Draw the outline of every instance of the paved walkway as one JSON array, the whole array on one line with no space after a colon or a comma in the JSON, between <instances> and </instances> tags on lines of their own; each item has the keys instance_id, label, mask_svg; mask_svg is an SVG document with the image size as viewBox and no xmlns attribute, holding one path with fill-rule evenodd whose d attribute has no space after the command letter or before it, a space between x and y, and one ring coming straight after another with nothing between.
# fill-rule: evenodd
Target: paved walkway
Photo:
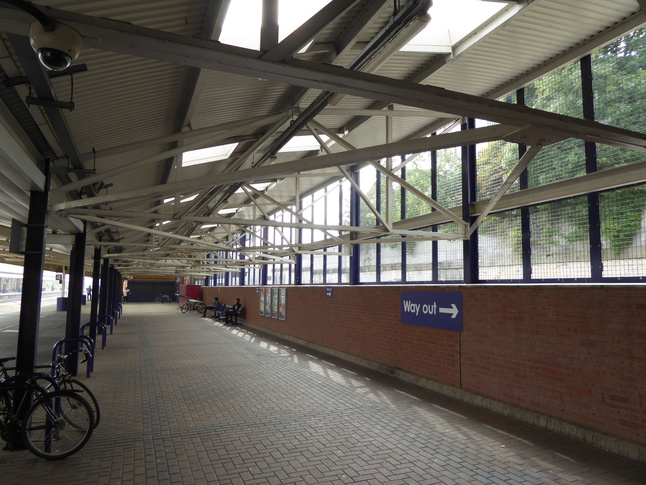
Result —
<instances>
[{"instance_id":1,"label":"paved walkway","mask_svg":"<svg viewBox=\"0 0 646 485\"><path fill-rule=\"evenodd\" d=\"M175 305L128 304L105 350L97 352L95 372L86 382L94 391L102 406L102 421L84 450L60 462L45 461L25 451L0 452L0 482L4 485L149 484L645 484L646 465L625 460L545 431L466 405L384 376L278 342L241 327L230 327L195 314L182 315Z\"/></svg>"}]
</instances>

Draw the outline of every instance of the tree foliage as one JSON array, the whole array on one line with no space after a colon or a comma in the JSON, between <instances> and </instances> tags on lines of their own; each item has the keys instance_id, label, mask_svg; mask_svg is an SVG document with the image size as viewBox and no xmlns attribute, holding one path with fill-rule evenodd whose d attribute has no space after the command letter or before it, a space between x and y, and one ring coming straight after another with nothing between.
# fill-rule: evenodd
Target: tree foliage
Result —
<instances>
[{"instance_id":1,"label":"tree foliage","mask_svg":"<svg viewBox=\"0 0 646 485\"><path fill-rule=\"evenodd\" d=\"M641 132L646 131L646 99L643 88L646 84L646 29L639 29L604 47L592 55L595 115L598 122ZM567 253L575 249L566 247L588 240L590 231L585 197L532 208L533 232L532 243L548 250L557 246ZM641 227L646 204L646 187L640 186L604 193L601 197L601 232L605 245L618 255L632 244ZM453 207L462 204L462 165L460 148L437 151L437 171L433 174L430 153L421 154L406 167L405 177L408 182L430 197L433 177L437 179L437 201L445 207ZM582 80L579 63L573 63L526 86L525 99L527 105L534 108L575 117L583 118ZM581 140L569 139L543 148L528 168L528 187L537 187L583 175L586 171L585 145ZM518 145L506 142L496 142L477 147L477 193L479 198L488 198L494 195L518 161ZM402 205L405 201L406 212L403 217L409 218L432 212L430 204L395 185L392 201L393 222L402 217ZM643 156L637 152L601 145L597 145L598 170L601 170L641 160ZM480 233L504 234L504 227L508 227L514 252L520 250L521 236L518 232L518 224L509 222L504 214L492 214L481 228ZM385 214L386 176L368 172L375 180L365 194L381 214ZM362 200L360 208L361 225L374 225L379 221ZM510 190L521 190L517 181ZM514 102L513 95L504 101Z\"/></svg>"}]
</instances>

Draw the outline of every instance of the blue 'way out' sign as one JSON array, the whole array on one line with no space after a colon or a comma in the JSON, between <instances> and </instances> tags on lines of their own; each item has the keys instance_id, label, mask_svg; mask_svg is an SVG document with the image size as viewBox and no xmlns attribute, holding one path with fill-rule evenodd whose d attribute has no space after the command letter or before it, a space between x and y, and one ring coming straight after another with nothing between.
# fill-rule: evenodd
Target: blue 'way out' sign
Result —
<instances>
[{"instance_id":1,"label":"blue 'way out' sign","mask_svg":"<svg viewBox=\"0 0 646 485\"><path fill-rule=\"evenodd\" d=\"M457 331L462 331L462 292L455 292L406 291L401 293L401 322L405 324L415 325Z\"/></svg>"}]
</instances>

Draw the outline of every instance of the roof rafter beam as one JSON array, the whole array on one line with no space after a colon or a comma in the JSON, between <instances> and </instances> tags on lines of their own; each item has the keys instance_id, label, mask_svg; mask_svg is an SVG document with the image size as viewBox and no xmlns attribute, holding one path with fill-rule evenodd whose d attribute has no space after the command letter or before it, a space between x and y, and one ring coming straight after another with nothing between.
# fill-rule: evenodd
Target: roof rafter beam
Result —
<instances>
[{"instance_id":1,"label":"roof rafter beam","mask_svg":"<svg viewBox=\"0 0 646 485\"><path fill-rule=\"evenodd\" d=\"M415 195L438 211L444 214L457 224L459 228L466 230L467 223L450 211L433 199L422 192L400 177L399 177L376 161L372 161L371 164L379 171L392 180L403 186L406 190Z\"/></svg>"},{"instance_id":2,"label":"roof rafter beam","mask_svg":"<svg viewBox=\"0 0 646 485\"><path fill-rule=\"evenodd\" d=\"M342 167L338 167L341 172L354 188L357 193L379 221L386 227L388 231L391 231L392 229L391 223L384 217L380 213L361 189L361 188L346 169Z\"/></svg>"},{"instance_id":3,"label":"roof rafter beam","mask_svg":"<svg viewBox=\"0 0 646 485\"><path fill-rule=\"evenodd\" d=\"M237 139L251 139L255 140L255 137L247 138L239 138L241 132L247 132L251 129L267 125L273 122L277 119L284 117L284 112L277 115L273 115L266 117L259 117L251 120L247 119L221 125L217 131L212 134L212 138L198 140L136 161L87 177L74 183L63 185L52 190L51 193L54 196L58 194L71 191L93 183L105 180L109 177L127 172L191 150L198 149L215 145L228 141L234 141ZM238 131L231 132L234 130L242 130Z\"/></svg>"},{"instance_id":4,"label":"roof rafter beam","mask_svg":"<svg viewBox=\"0 0 646 485\"><path fill-rule=\"evenodd\" d=\"M206 137L214 134L248 126L255 123L265 121L267 125L284 116L285 112L282 112L269 115L251 118L193 130L180 132L165 136L134 142L102 149L96 151L97 160L104 157L119 155L144 148L156 146L197 137ZM94 158L95 154L92 151L81 155L84 160L89 160ZM55 161L62 159L56 159Z\"/></svg>"},{"instance_id":5,"label":"roof rafter beam","mask_svg":"<svg viewBox=\"0 0 646 485\"><path fill-rule=\"evenodd\" d=\"M283 40L262 56L263 59L271 61L283 61L289 58L302 47L332 21L357 2L357 0L333 0Z\"/></svg>"},{"instance_id":6,"label":"roof rafter beam","mask_svg":"<svg viewBox=\"0 0 646 485\"><path fill-rule=\"evenodd\" d=\"M354 232L358 231L371 232L377 235L384 235L384 229L368 227L343 225L315 224L303 219L306 222L291 222L262 219L239 219L220 216L187 216L180 219L196 223L205 224L233 225L241 228L257 226L264 227L286 227L300 229L314 229L322 231L328 230L344 232ZM150 214L122 211L78 208L64 211L65 215L72 217L90 215L109 217L138 219L150 216L149 220L165 220L177 218L159 214ZM150 243L97 242L95 244L106 246L158 247ZM178 246L172 245L165 249L188 250L195 250L194 247ZM212 250L210 246L201 248L200 250ZM303 218L299 214L294 213L296 217Z\"/></svg>"},{"instance_id":7,"label":"roof rafter beam","mask_svg":"<svg viewBox=\"0 0 646 485\"><path fill-rule=\"evenodd\" d=\"M114 201L197 189L209 186L226 185L251 181L260 178L271 178L290 174L359 163L391 156L397 156L403 153L414 153L486 142L507 138L519 130L513 127L497 125L479 128L418 139L408 140L382 145L297 160L273 165L263 166L205 177L154 186L146 188L104 195L54 204L51 210L58 211L73 208L90 206Z\"/></svg>"},{"instance_id":8,"label":"roof rafter beam","mask_svg":"<svg viewBox=\"0 0 646 485\"><path fill-rule=\"evenodd\" d=\"M88 215L82 215L78 214L73 217L92 222L103 224L109 226L114 226L137 231L161 236L166 238L177 239L193 243L195 241L190 238L175 234L158 230L139 226L118 221L111 220ZM210 245L211 249L227 249L217 244Z\"/></svg>"},{"instance_id":9,"label":"roof rafter beam","mask_svg":"<svg viewBox=\"0 0 646 485\"><path fill-rule=\"evenodd\" d=\"M250 190L259 197L261 197L275 205L277 207L286 212L299 219L307 224L311 225L313 221L306 219L303 215L296 212L287 206L279 202L265 193L258 190L251 186L246 185ZM327 229L320 229L330 237L334 239L338 239L337 237L329 233L328 233ZM258 204L256 204L258 208L262 211L262 210ZM269 219L268 215L264 213L268 220Z\"/></svg>"},{"instance_id":10,"label":"roof rafter beam","mask_svg":"<svg viewBox=\"0 0 646 485\"><path fill-rule=\"evenodd\" d=\"M469 238L482 223L486 217L495 207L497 203L513 184L536 156L542 147L540 146L532 146L525 152L518 163L507 177L494 196L489 201L478 217L469 228L467 235Z\"/></svg>"},{"instance_id":11,"label":"roof rafter beam","mask_svg":"<svg viewBox=\"0 0 646 485\"><path fill-rule=\"evenodd\" d=\"M44 190L45 182L45 176L40 168L36 165L27 152L20 144L17 137L12 134L2 122L0 122L0 138L3 142L0 146L0 170L3 175L12 181L20 190L27 191L33 190L38 191Z\"/></svg>"}]
</instances>

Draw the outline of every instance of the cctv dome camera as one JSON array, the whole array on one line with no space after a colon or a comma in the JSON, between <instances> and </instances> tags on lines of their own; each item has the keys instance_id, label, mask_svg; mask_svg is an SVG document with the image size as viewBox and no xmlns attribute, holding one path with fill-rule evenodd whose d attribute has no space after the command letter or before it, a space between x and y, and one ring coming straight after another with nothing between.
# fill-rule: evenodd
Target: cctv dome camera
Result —
<instances>
[{"instance_id":1,"label":"cctv dome camera","mask_svg":"<svg viewBox=\"0 0 646 485\"><path fill-rule=\"evenodd\" d=\"M68 68L72 61L78 57L81 47L81 35L74 29L66 25L59 23L55 23L45 26L38 22L33 22L30 28L30 40L32 47L37 54L41 63L49 70L60 71Z\"/></svg>"}]
</instances>

